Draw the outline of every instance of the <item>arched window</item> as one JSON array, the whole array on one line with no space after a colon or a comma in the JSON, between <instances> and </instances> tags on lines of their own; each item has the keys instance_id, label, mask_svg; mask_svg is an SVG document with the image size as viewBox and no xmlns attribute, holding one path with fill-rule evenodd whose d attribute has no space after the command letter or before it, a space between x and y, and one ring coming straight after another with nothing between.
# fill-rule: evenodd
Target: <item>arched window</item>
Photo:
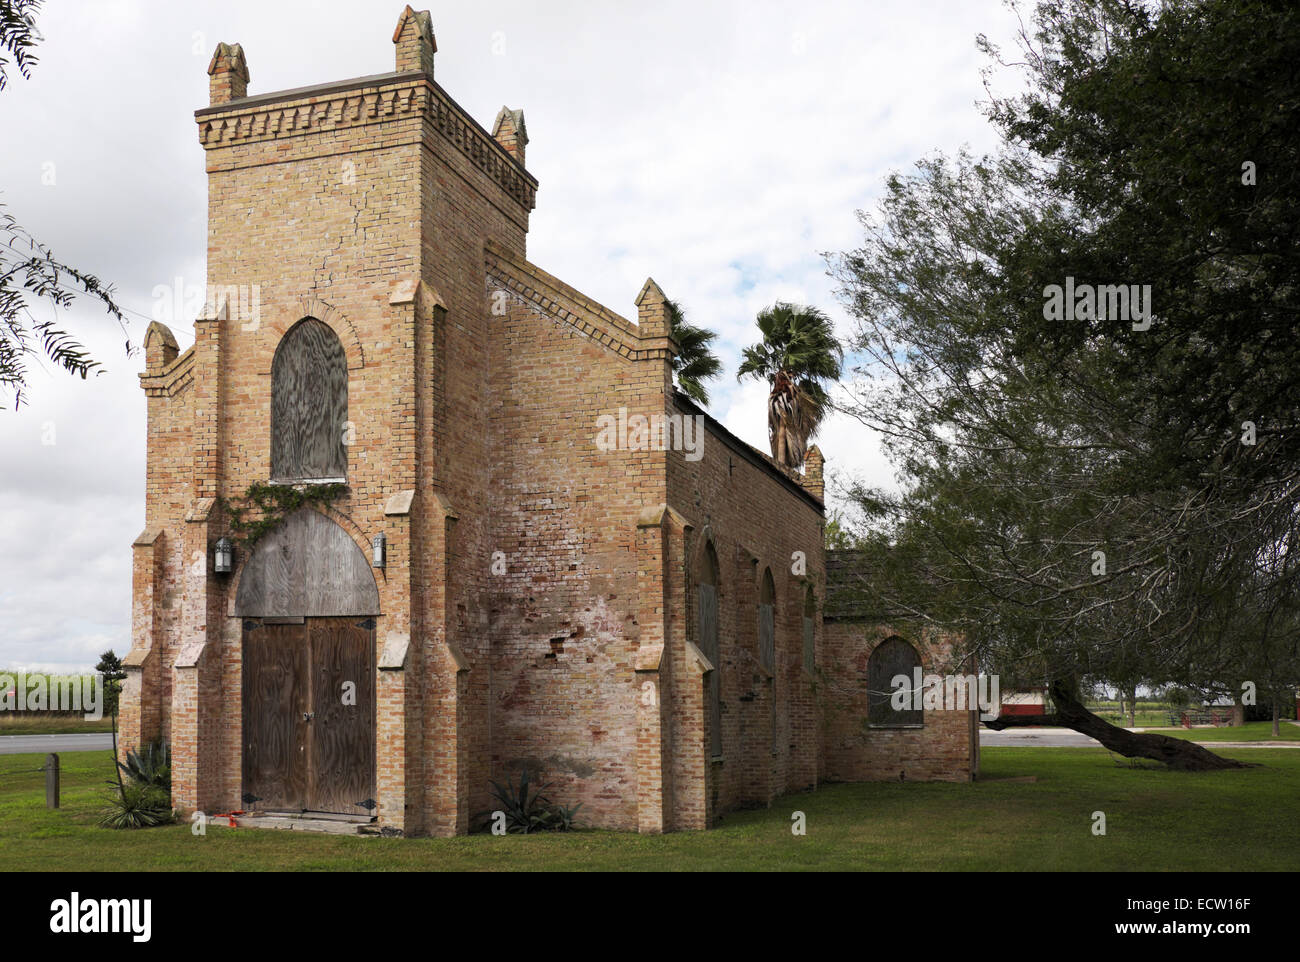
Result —
<instances>
[{"instance_id":1,"label":"arched window","mask_svg":"<svg viewBox=\"0 0 1300 962\"><path fill-rule=\"evenodd\" d=\"M815 670L815 625L816 605L814 592L812 586L807 585L805 595L802 624L803 634L803 661L804 669L810 673Z\"/></svg>"},{"instance_id":2,"label":"arched window","mask_svg":"<svg viewBox=\"0 0 1300 962\"><path fill-rule=\"evenodd\" d=\"M272 369L272 416L271 469L273 481L329 482L346 481L347 451L345 440L348 417L348 376L346 355L338 338L328 325L312 317L298 323L285 335L276 352Z\"/></svg>"},{"instance_id":3,"label":"arched window","mask_svg":"<svg viewBox=\"0 0 1300 962\"><path fill-rule=\"evenodd\" d=\"M870 656L868 664L868 722L871 727L902 728L922 726L924 717L921 707L921 694L914 682L916 669L921 668L921 659L915 648L905 640L892 636L877 646ZM903 710L896 710L891 701L897 688L893 682L897 676L905 676L907 680L905 691L909 693L909 705Z\"/></svg>"},{"instance_id":4,"label":"arched window","mask_svg":"<svg viewBox=\"0 0 1300 962\"><path fill-rule=\"evenodd\" d=\"M720 716L721 672L719 634L719 567L716 553L712 544L706 542L700 571L697 576L699 642L703 653L713 665L714 669L710 676L707 707L710 719L710 735L711 755L715 757L722 755L721 720Z\"/></svg>"},{"instance_id":5,"label":"arched window","mask_svg":"<svg viewBox=\"0 0 1300 962\"><path fill-rule=\"evenodd\" d=\"M775 587L770 568L764 570L761 589L759 609L759 653L760 661L770 674L767 694L770 712L770 742L772 754L776 754L778 743L778 724L775 637Z\"/></svg>"},{"instance_id":6,"label":"arched window","mask_svg":"<svg viewBox=\"0 0 1300 962\"><path fill-rule=\"evenodd\" d=\"M765 570L761 588L759 611L759 655L761 664L770 672L775 669L775 587L770 568Z\"/></svg>"}]
</instances>

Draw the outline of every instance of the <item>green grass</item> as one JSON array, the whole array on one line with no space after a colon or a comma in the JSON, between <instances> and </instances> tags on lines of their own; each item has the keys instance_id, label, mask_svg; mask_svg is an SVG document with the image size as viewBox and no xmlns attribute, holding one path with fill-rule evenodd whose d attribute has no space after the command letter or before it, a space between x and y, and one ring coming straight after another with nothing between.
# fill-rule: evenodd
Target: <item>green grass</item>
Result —
<instances>
[{"instance_id":1,"label":"green grass","mask_svg":"<svg viewBox=\"0 0 1300 962\"><path fill-rule=\"evenodd\" d=\"M651 837L609 832L504 838L406 839L351 838L209 826L206 838L192 835L188 824L126 833L100 829L93 824L112 773L107 752L63 754L64 808L52 813L43 808L43 775L29 771L41 765L42 756L0 756L0 870L118 870L247 871L270 870L1005 870L1294 870L1300 867L1300 834L1293 829L1300 810L1300 751L1249 749L1226 752L1263 766L1239 771L1187 774L1117 762L1104 749L984 749L983 779L975 784L877 783L827 786L815 793L787 796L768 809L728 815L716 831ZM793 837L790 818L795 810L806 812L808 836ZM1092 812L1106 812L1108 836L1092 836ZM1036 775L1036 784L998 781Z\"/></svg>"},{"instance_id":2,"label":"green grass","mask_svg":"<svg viewBox=\"0 0 1300 962\"><path fill-rule=\"evenodd\" d=\"M1240 742L1257 741L1300 741L1300 727L1283 720L1279 726L1279 736L1272 735L1272 722L1251 722L1239 727L1159 729L1158 733L1176 737L1206 742L1215 741Z\"/></svg>"}]
</instances>

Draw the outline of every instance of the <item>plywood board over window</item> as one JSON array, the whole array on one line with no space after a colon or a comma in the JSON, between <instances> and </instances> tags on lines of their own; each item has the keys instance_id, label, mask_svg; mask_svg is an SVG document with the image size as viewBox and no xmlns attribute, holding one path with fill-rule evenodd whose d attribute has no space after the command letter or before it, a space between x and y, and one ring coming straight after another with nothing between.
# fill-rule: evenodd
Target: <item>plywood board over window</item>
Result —
<instances>
[{"instance_id":1,"label":"plywood board over window","mask_svg":"<svg viewBox=\"0 0 1300 962\"><path fill-rule=\"evenodd\" d=\"M346 480L347 468L348 376L346 355L340 341L328 324L308 317L295 325L283 338L277 350L272 369L272 479L281 482L341 482Z\"/></svg>"},{"instance_id":2,"label":"plywood board over window","mask_svg":"<svg viewBox=\"0 0 1300 962\"><path fill-rule=\"evenodd\" d=\"M698 596L699 632L700 649L714 666L708 682L708 707L710 722L710 751L713 758L722 755L721 710L721 669L719 629L718 562L712 544L707 544L703 561L703 570L699 572Z\"/></svg>"},{"instance_id":3,"label":"plywood board over window","mask_svg":"<svg viewBox=\"0 0 1300 962\"><path fill-rule=\"evenodd\" d=\"M919 707L899 710L893 706L892 697L896 689L892 681L899 676L907 678L907 691L911 691L914 684L914 670L921 666L921 660L915 648L902 638L892 637L879 644L873 651L868 661L868 722L873 727L911 728L923 726L924 715L920 707L920 692L914 692L916 697L912 704Z\"/></svg>"}]
</instances>

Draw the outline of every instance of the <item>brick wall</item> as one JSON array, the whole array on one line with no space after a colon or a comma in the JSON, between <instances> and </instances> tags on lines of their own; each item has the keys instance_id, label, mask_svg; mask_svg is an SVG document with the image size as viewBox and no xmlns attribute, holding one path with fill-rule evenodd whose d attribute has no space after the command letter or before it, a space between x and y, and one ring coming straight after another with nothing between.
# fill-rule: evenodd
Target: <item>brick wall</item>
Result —
<instances>
[{"instance_id":1,"label":"brick wall","mask_svg":"<svg viewBox=\"0 0 1300 962\"><path fill-rule=\"evenodd\" d=\"M978 772L977 712L967 711L925 711L922 728L893 729L868 727L868 661L877 644L896 635L910 642L918 651L924 672L946 674L960 669L948 663L951 647L922 633L857 622L836 620L825 622L823 676L820 693L826 778L836 781L908 780L913 781L971 781Z\"/></svg>"}]
</instances>

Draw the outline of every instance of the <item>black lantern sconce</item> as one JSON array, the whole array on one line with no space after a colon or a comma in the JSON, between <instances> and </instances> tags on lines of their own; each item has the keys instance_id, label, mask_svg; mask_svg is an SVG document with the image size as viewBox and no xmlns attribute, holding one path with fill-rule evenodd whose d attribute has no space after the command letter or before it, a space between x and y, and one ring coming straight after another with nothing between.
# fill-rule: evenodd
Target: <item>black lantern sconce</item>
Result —
<instances>
[{"instance_id":1,"label":"black lantern sconce","mask_svg":"<svg viewBox=\"0 0 1300 962\"><path fill-rule=\"evenodd\" d=\"M375 535L372 541L372 567L376 569L384 569L386 565L386 538L384 534Z\"/></svg>"},{"instance_id":2,"label":"black lantern sconce","mask_svg":"<svg viewBox=\"0 0 1300 962\"><path fill-rule=\"evenodd\" d=\"M227 575L233 573L234 561L234 547L229 538L221 538L216 543L214 550L214 570L216 574Z\"/></svg>"}]
</instances>

